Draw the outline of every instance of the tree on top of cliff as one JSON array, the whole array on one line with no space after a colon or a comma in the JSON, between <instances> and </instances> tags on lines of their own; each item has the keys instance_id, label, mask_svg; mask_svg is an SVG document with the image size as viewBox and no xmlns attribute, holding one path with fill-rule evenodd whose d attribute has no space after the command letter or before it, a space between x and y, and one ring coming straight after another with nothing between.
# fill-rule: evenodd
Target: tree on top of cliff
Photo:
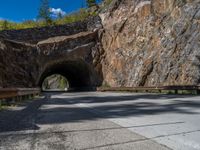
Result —
<instances>
[{"instance_id":1,"label":"tree on top of cliff","mask_svg":"<svg viewBox=\"0 0 200 150\"><path fill-rule=\"evenodd\" d=\"M8 30L9 28L9 22L6 20L5 19L2 23L2 30Z\"/></svg>"},{"instance_id":2,"label":"tree on top of cliff","mask_svg":"<svg viewBox=\"0 0 200 150\"><path fill-rule=\"evenodd\" d=\"M96 4L96 0L86 0L87 6L90 7L97 5Z\"/></svg>"},{"instance_id":3,"label":"tree on top of cliff","mask_svg":"<svg viewBox=\"0 0 200 150\"><path fill-rule=\"evenodd\" d=\"M41 4L39 10L38 19L40 20L44 20L47 24L51 24L52 22L50 10L49 4L49 0L41 0Z\"/></svg>"}]
</instances>

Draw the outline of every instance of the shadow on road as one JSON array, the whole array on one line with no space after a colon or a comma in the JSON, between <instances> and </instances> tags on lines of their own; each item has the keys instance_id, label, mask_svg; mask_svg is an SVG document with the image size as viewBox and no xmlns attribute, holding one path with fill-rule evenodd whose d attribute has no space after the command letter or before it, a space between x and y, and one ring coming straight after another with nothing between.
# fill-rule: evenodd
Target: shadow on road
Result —
<instances>
[{"instance_id":1,"label":"shadow on road","mask_svg":"<svg viewBox=\"0 0 200 150\"><path fill-rule=\"evenodd\" d=\"M33 130L39 130L38 124L42 124L46 125L53 124L57 124L75 122L80 122L88 120L94 120L99 119L121 117L136 116L140 116L153 115L167 113L196 114L199 114L193 110L199 108L200 108L200 102L198 99L199 97L183 95L163 95L145 94L135 95L113 96L103 96L93 95L91 96L83 95L72 97L70 95L71 93L67 93L63 95L62 93L53 93L51 94L47 93L45 98L37 100L27 104L24 109L20 110L7 110L0 113L0 132L16 131ZM81 108L77 106L81 103L82 104L92 105L92 108ZM94 110L101 112L102 113L98 113L92 112ZM152 124L153 127L157 124ZM185 100L181 100L182 97ZM124 102L129 102L127 103L121 103Z\"/></svg>"}]
</instances>

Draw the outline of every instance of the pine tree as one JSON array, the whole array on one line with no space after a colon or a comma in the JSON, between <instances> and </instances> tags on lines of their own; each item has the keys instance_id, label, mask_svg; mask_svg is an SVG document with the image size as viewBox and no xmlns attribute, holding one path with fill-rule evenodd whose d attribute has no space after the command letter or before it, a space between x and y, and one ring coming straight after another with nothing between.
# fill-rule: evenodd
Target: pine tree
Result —
<instances>
[{"instance_id":1,"label":"pine tree","mask_svg":"<svg viewBox=\"0 0 200 150\"><path fill-rule=\"evenodd\" d=\"M63 16L61 12L58 13L58 18L61 19L63 18Z\"/></svg>"},{"instance_id":2,"label":"pine tree","mask_svg":"<svg viewBox=\"0 0 200 150\"><path fill-rule=\"evenodd\" d=\"M49 0L41 0L41 5L39 9L38 19L40 20L40 19L45 21L48 25L52 23L51 15L50 10L49 4Z\"/></svg>"},{"instance_id":3,"label":"pine tree","mask_svg":"<svg viewBox=\"0 0 200 150\"><path fill-rule=\"evenodd\" d=\"M9 28L9 24L7 20L4 20L2 24L2 30L8 30Z\"/></svg>"},{"instance_id":4,"label":"pine tree","mask_svg":"<svg viewBox=\"0 0 200 150\"><path fill-rule=\"evenodd\" d=\"M97 5L96 4L96 0L86 0L87 6L90 7Z\"/></svg>"}]
</instances>

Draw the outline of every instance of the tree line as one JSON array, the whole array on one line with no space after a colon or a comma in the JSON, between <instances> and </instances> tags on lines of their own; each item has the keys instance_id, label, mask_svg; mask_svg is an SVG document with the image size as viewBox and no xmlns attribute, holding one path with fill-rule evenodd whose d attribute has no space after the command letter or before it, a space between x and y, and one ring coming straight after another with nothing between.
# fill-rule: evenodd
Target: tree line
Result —
<instances>
[{"instance_id":1,"label":"tree line","mask_svg":"<svg viewBox=\"0 0 200 150\"><path fill-rule=\"evenodd\" d=\"M99 11L100 10L104 8L104 5L98 5L100 1L106 4L105 6L108 6L112 0L82 0L83 3L81 8L77 11L66 15L61 13L56 15L58 16L56 17L51 17L53 16L51 10L49 2L49 0L41 0L41 3L38 10L38 14L37 19L33 20L26 20L22 22L19 23L6 20L0 20L0 30L14 30L30 28L41 27L51 25L58 25L75 22L84 20L90 16L98 15ZM93 7L96 9L91 9L89 8Z\"/></svg>"},{"instance_id":2,"label":"tree line","mask_svg":"<svg viewBox=\"0 0 200 150\"><path fill-rule=\"evenodd\" d=\"M39 9L39 13L37 19L40 20L44 20L47 24L51 24L52 22L50 8L49 4L49 0L41 0L41 4ZM88 8L95 6L96 6L98 1L96 0L86 0L86 4ZM60 17L58 18L62 18L62 14L57 15Z\"/></svg>"}]
</instances>

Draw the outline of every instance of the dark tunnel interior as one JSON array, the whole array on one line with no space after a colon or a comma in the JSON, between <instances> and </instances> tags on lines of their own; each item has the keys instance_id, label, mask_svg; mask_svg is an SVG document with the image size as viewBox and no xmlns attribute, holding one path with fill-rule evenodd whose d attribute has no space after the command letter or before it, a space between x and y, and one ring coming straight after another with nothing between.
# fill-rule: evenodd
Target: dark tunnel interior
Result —
<instances>
[{"instance_id":1,"label":"dark tunnel interior","mask_svg":"<svg viewBox=\"0 0 200 150\"><path fill-rule=\"evenodd\" d=\"M55 63L51 65L48 66L44 71L40 77L39 81L39 85L41 88L43 83L45 79L46 78L54 74L59 74L63 76L68 80L69 84L69 88L75 90L79 90L93 87L91 80L92 73L91 69L88 64L83 61L79 60L77 61L70 61Z\"/></svg>"}]
</instances>

